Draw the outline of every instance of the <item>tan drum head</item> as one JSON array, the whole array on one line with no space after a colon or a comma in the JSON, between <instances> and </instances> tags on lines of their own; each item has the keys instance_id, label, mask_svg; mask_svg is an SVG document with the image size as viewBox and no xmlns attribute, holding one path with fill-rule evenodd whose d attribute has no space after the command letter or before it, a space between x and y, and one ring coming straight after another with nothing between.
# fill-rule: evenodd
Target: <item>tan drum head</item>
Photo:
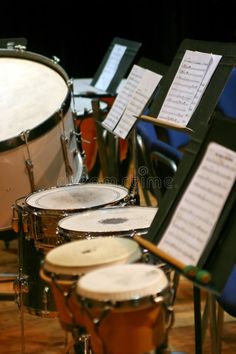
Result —
<instances>
[{"instance_id":1,"label":"tan drum head","mask_svg":"<svg viewBox=\"0 0 236 354\"><path fill-rule=\"evenodd\" d=\"M47 210L84 210L92 208L99 207L106 205L111 205L117 203L125 198L128 194L128 190L124 187L116 185L108 184L98 184L89 183L85 184L71 185L61 187L57 187L33 193L26 200L27 205L36 209Z\"/></svg>"},{"instance_id":2,"label":"tan drum head","mask_svg":"<svg viewBox=\"0 0 236 354\"><path fill-rule=\"evenodd\" d=\"M128 230L129 234L135 230L147 230L150 226L155 216L158 209L153 207L131 206L126 207L116 207L103 209L93 210L86 211L82 213L78 213L61 219L58 223L58 227L64 230L77 231L82 234L86 234L91 236L100 234L102 235L106 234L110 234L114 235L116 234L121 235L124 231L126 234Z\"/></svg>"},{"instance_id":3,"label":"tan drum head","mask_svg":"<svg viewBox=\"0 0 236 354\"><path fill-rule=\"evenodd\" d=\"M50 117L61 108L61 104L65 99L68 93L68 88L64 79L59 73L48 66L34 60L29 60L25 58L11 57L0 57L0 98L1 96L0 107L1 111L0 120L1 129L0 132L0 142L7 140L16 136L27 130L31 130L39 125Z\"/></svg>"},{"instance_id":4,"label":"tan drum head","mask_svg":"<svg viewBox=\"0 0 236 354\"><path fill-rule=\"evenodd\" d=\"M99 301L121 301L132 300L161 293L168 285L167 277L163 271L155 266L146 264L140 264L130 264L114 265L104 268L95 270L81 277L77 284L77 293L83 297Z\"/></svg>"},{"instance_id":5,"label":"tan drum head","mask_svg":"<svg viewBox=\"0 0 236 354\"><path fill-rule=\"evenodd\" d=\"M140 248L136 242L131 239L106 237L95 239L76 241L65 244L57 247L46 254L44 265L45 271L51 272L56 274L79 275L95 269L113 264L129 263L134 262L140 259L142 254Z\"/></svg>"}]
</instances>

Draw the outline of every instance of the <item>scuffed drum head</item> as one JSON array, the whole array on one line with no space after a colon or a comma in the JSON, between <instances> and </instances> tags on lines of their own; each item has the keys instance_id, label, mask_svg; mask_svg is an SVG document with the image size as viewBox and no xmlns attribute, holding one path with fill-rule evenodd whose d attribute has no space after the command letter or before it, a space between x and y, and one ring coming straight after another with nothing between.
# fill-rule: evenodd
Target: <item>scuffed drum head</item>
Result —
<instances>
[{"instance_id":1,"label":"scuffed drum head","mask_svg":"<svg viewBox=\"0 0 236 354\"><path fill-rule=\"evenodd\" d=\"M153 207L131 206L126 207L117 207L94 210L89 210L82 213L78 213L64 218L59 221L58 224L59 229L71 231L92 236L95 235L102 235L106 234L115 235L120 235L133 232L135 230L147 230L150 226L155 216L158 209Z\"/></svg>"},{"instance_id":2,"label":"scuffed drum head","mask_svg":"<svg viewBox=\"0 0 236 354\"><path fill-rule=\"evenodd\" d=\"M131 263L140 259L142 254L140 248L136 242L131 239L119 238L103 237L95 239L76 241L59 246L47 253L45 258L44 269L49 272L57 274L75 275L79 275L95 269L113 264Z\"/></svg>"},{"instance_id":3,"label":"scuffed drum head","mask_svg":"<svg viewBox=\"0 0 236 354\"><path fill-rule=\"evenodd\" d=\"M77 292L80 296L99 301L117 301L136 300L148 296L159 294L168 287L168 281L164 272L160 269L152 265L144 264L133 264L113 265L102 269L98 269L83 276L79 279L77 286Z\"/></svg>"},{"instance_id":4,"label":"scuffed drum head","mask_svg":"<svg viewBox=\"0 0 236 354\"><path fill-rule=\"evenodd\" d=\"M83 210L116 203L122 200L127 197L128 191L125 187L116 185L108 184L98 184L89 183L85 184L70 185L54 188L47 189L42 191L36 192L29 196L26 200L26 204L30 207L40 210Z\"/></svg>"}]
</instances>

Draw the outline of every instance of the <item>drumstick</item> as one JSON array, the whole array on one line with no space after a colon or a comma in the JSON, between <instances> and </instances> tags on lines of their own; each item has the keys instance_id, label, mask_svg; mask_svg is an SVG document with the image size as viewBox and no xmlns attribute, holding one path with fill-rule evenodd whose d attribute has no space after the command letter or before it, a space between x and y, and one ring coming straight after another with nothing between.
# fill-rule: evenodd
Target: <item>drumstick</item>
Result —
<instances>
[{"instance_id":1,"label":"drumstick","mask_svg":"<svg viewBox=\"0 0 236 354\"><path fill-rule=\"evenodd\" d=\"M154 254L174 266L180 270L187 276L191 278L195 278L198 281L203 284L207 284L211 281L211 277L209 272L205 270L201 269L200 270L197 266L191 265L187 265L173 257L164 251L159 248L155 245L154 244L138 235L134 235L133 238L134 240Z\"/></svg>"}]
</instances>

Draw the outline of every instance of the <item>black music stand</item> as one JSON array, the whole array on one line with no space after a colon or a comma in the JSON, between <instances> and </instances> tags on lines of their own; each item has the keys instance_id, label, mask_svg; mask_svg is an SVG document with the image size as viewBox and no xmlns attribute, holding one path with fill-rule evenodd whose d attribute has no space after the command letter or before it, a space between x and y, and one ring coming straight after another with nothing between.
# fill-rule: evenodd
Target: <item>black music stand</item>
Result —
<instances>
[{"instance_id":1,"label":"black music stand","mask_svg":"<svg viewBox=\"0 0 236 354\"><path fill-rule=\"evenodd\" d=\"M213 140L235 151L236 149L235 135L236 129L236 122L225 117L216 112L216 107L219 97L232 70L236 61L236 45L232 43L227 43L209 42L190 40L183 41L167 73L160 83L160 88L159 93L150 108L150 119L153 123L158 125L158 119L153 117L157 117L186 49L222 55L222 58L211 80L187 126L189 128L193 130L192 138L186 150L185 155L179 166L176 174L174 178L174 189L167 191L159 206L158 212L151 225L148 234L144 237L153 244L158 244L176 208L177 204L196 169L202 157L208 143ZM220 294L233 267L236 262L235 246L236 218L236 210L235 206L236 196L236 188L234 184L233 190L228 199L222 212L213 235L202 256L199 265L210 272L213 280L212 283L204 286L197 281L193 281L194 287L194 297L196 353L201 354L202 350L201 324L200 301L200 289L202 286L208 291L215 294ZM170 262L169 266L174 266ZM166 127L169 127L167 122Z\"/></svg>"},{"instance_id":2,"label":"black music stand","mask_svg":"<svg viewBox=\"0 0 236 354\"><path fill-rule=\"evenodd\" d=\"M107 51L92 80L91 85L95 86L100 76L103 71L107 61L110 55L112 50L116 44L121 45L126 47L126 51L122 57L112 79L110 82L108 87L104 90L113 95L115 95L118 86L127 73L137 53L141 46L140 42L133 41L117 37L115 37L112 41Z\"/></svg>"}]
</instances>

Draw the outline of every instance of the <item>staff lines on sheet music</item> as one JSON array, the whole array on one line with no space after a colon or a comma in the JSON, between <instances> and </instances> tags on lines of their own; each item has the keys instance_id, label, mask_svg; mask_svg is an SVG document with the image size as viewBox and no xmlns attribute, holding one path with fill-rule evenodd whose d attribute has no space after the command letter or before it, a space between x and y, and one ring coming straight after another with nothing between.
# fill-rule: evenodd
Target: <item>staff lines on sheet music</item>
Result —
<instances>
[{"instance_id":1,"label":"staff lines on sheet music","mask_svg":"<svg viewBox=\"0 0 236 354\"><path fill-rule=\"evenodd\" d=\"M197 197L198 196L200 200L204 201L209 204L213 206L213 205L217 207L220 205L215 200L214 202L212 198L221 200L224 196L224 193L217 192L216 190L211 188L212 184L211 183L207 183L207 186L200 183L196 181L194 185L198 188L197 189L196 192L192 191L190 192L193 196ZM207 193L201 193L201 191L204 192L204 191ZM225 191L225 189L222 189L222 191ZM213 182L214 184L214 179ZM211 196L211 200L210 198Z\"/></svg>"},{"instance_id":2,"label":"staff lines on sheet music","mask_svg":"<svg viewBox=\"0 0 236 354\"><path fill-rule=\"evenodd\" d=\"M188 252L187 252L180 247L178 247L178 245L174 242L169 240L165 240L165 244L168 246L169 246L173 249L174 249L180 253L188 258L193 260L194 262L194 258L192 254ZM171 249L170 252L171 254Z\"/></svg>"},{"instance_id":3,"label":"staff lines on sheet music","mask_svg":"<svg viewBox=\"0 0 236 354\"><path fill-rule=\"evenodd\" d=\"M182 108L176 104L177 105L166 103L166 108L169 109L173 108L178 111L183 112L187 111L186 110L184 106L184 108ZM165 109L163 111L165 114Z\"/></svg>"},{"instance_id":4,"label":"staff lines on sheet music","mask_svg":"<svg viewBox=\"0 0 236 354\"><path fill-rule=\"evenodd\" d=\"M181 232L181 238L175 231L175 238L178 239L183 240L183 234L188 235L188 238L192 237L191 238L191 243L187 241L186 242L185 244L190 247L193 247L194 244L193 243L194 241L198 241L198 244L200 244L201 239L199 236L198 238L199 232L204 235L205 233L197 228L195 224L193 229L189 227L193 225L193 224L186 219L181 218L180 214L179 217L177 221L176 220L175 229L176 229ZM199 248L198 249L196 245L195 251L199 251ZM169 233L173 235L173 230ZM182 224L181 222L182 219ZM184 221L184 225L183 223ZM187 228L186 226L187 224Z\"/></svg>"},{"instance_id":5,"label":"staff lines on sheet music","mask_svg":"<svg viewBox=\"0 0 236 354\"><path fill-rule=\"evenodd\" d=\"M183 221L189 223L193 228L197 228L199 231L203 233L207 231L199 222L200 221L206 225L208 226L209 225L208 218L207 220L204 216L194 213L187 208L183 206L181 212L178 213L178 218ZM186 217L184 217L183 213L187 214L186 215ZM191 220L190 218L191 216Z\"/></svg>"},{"instance_id":6,"label":"staff lines on sheet music","mask_svg":"<svg viewBox=\"0 0 236 354\"><path fill-rule=\"evenodd\" d=\"M186 91L180 88L187 88L191 90L192 92L192 90L196 90L199 86L200 85L193 85L195 84L190 85L186 83L186 84L178 82L173 82L172 86L169 92L170 96L173 90L175 93L176 91L180 92L179 91L184 93L187 94L191 95L193 94L189 91Z\"/></svg>"},{"instance_id":7,"label":"staff lines on sheet music","mask_svg":"<svg viewBox=\"0 0 236 354\"><path fill-rule=\"evenodd\" d=\"M173 230L170 231L170 235L176 240L178 240L182 242L184 241L187 246L193 249L197 252L199 251L199 247L198 245L193 243L196 239L196 235L190 231L193 231L181 225L177 224L176 223L176 228L179 232L180 233L176 232L174 234ZM184 235L188 235L188 239L185 238Z\"/></svg>"},{"instance_id":8,"label":"staff lines on sheet music","mask_svg":"<svg viewBox=\"0 0 236 354\"><path fill-rule=\"evenodd\" d=\"M213 165L217 165L215 164L217 163L222 167L225 169L230 171L231 172L235 172L235 169L234 165L232 169L232 163L234 163L234 160L229 157L228 160L231 163L229 164L228 165L227 161L223 161L222 157L221 155L220 160L218 157L218 163L217 160L213 157L209 157L208 161L212 162ZM227 179L231 177L228 175L226 176L221 174L221 175L219 176L224 177ZM217 173L218 173L218 169L216 170L213 171Z\"/></svg>"},{"instance_id":9,"label":"staff lines on sheet music","mask_svg":"<svg viewBox=\"0 0 236 354\"><path fill-rule=\"evenodd\" d=\"M176 75L176 79L177 79L184 82L191 82L199 84L197 85L199 86L202 81L202 75L194 74L187 71L186 72L182 72ZM182 76L183 73L183 75L185 74L186 76ZM198 79L193 79L196 78Z\"/></svg>"},{"instance_id":10,"label":"staff lines on sheet music","mask_svg":"<svg viewBox=\"0 0 236 354\"><path fill-rule=\"evenodd\" d=\"M190 207L192 206L193 208L193 206L197 208L201 208L200 209L202 213L203 211L208 214L212 214L213 217L216 214L212 212L207 208L204 208L201 202L201 200L198 200L200 203L195 202L191 200L186 197L185 200L186 201L188 202Z\"/></svg>"}]
</instances>

